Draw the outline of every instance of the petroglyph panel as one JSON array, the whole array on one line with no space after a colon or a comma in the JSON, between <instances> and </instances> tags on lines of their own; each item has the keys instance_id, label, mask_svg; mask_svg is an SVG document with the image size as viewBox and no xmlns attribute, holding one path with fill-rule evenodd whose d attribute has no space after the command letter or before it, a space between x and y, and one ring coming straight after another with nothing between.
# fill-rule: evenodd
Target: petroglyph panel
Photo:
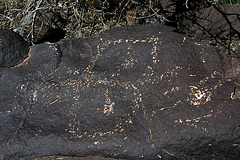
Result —
<instances>
[{"instance_id":1,"label":"petroglyph panel","mask_svg":"<svg viewBox=\"0 0 240 160\"><path fill-rule=\"evenodd\" d=\"M24 148L30 152L25 151L23 157L31 157L31 149L44 142L55 149L36 149L35 156L61 154L84 156L89 155L100 155L108 157L128 159L138 158L156 159L160 156L167 158L171 157L175 158L187 153L187 143L199 144L198 137L206 138L206 146L209 139L221 137L237 125L239 109L237 105L237 100L231 100L231 93L234 88L234 82L230 79L224 79L222 67L215 49L209 46L195 42L191 39L172 32L168 29L158 25L141 27L135 26L130 28L111 30L97 36L81 39L65 40L55 44L44 44L40 47L35 45L31 51L31 57L22 65L9 70L6 75L2 78L1 83L5 80L12 80L10 89L14 88L12 92L13 101L1 96L5 103L1 103L1 117L10 116L14 113L19 116L12 116L12 120L16 127L10 128L6 127L5 131L0 132L10 142L15 146ZM50 56L46 65L33 64L44 55ZM4 140L3 146L4 150L2 157L15 156L7 152L13 146L9 147ZM17 80L8 78L19 72ZM4 124L11 119L2 118L0 124ZM18 141L16 137L26 137L30 138ZM50 52L42 52L41 48L48 48ZM50 69L45 72L41 72L43 68ZM32 145L23 145L22 141L27 143ZM0 90L2 96L5 90ZM54 67L49 66L53 61ZM6 136L8 130L10 136ZM217 146L215 151L219 153ZM235 135L239 134L234 130Z\"/></svg>"}]
</instances>

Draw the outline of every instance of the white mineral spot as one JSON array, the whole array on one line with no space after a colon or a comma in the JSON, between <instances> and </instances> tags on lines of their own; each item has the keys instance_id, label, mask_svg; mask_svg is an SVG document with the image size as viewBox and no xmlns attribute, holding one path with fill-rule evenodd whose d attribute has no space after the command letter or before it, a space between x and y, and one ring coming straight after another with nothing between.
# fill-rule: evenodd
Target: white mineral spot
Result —
<instances>
[{"instance_id":1,"label":"white mineral spot","mask_svg":"<svg viewBox=\"0 0 240 160\"><path fill-rule=\"evenodd\" d=\"M233 95L234 97L234 92L232 92L230 97L232 98L230 99L234 99Z\"/></svg>"},{"instance_id":2,"label":"white mineral spot","mask_svg":"<svg viewBox=\"0 0 240 160\"><path fill-rule=\"evenodd\" d=\"M175 123L179 122L180 123L184 122L180 119L179 120L175 120Z\"/></svg>"},{"instance_id":3,"label":"white mineral spot","mask_svg":"<svg viewBox=\"0 0 240 160\"><path fill-rule=\"evenodd\" d=\"M33 101L37 101L37 90L35 90L33 94Z\"/></svg>"},{"instance_id":4,"label":"white mineral spot","mask_svg":"<svg viewBox=\"0 0 240 160\"><path fill-rule=\"evenodd\" d=\"M183 37L183 42L185 42L186 38L187 37Z\"/></svg>"},{"instance_id":5,"label":"white mineral spot","mask_svg":"<svg viewBox=\"0 0 240 160\"><path fill-rule=\"evenodd\" d=\"M202 98L205 94L206 93L201 93L201 91L198 91L198 93L194 94L195 96L198 100L202 99Z\"/></svg>"},{"instance_id":6,"label":"white mineral spot","mask_svg":"<svg viewBox=\"0 0 240 160\"><path fill-rule=\"evenodd\" d=\"M200 45L202 44L198 43L195 42L196 45Z\"/></svg>"},{"instance_id":7,"label":"white mineral spot","mask_svg":"<svg viewBox=\"0 0 240 160\"><path fill-rule=\"evenodd\" d=\"M22 84L20 88L20 90L23 90L24 86L26 85L24 84Z\"/></svg>"},{"instance_id":8,"label":"white mineral spot","mask_svg":"<svg viewBox=\"0 0 240 160\"><path fill-rule=\"evenodd\" d=\"M136 43L140 41L139 40L136 40L132 43Z\"/></svg>"}]
</instances>

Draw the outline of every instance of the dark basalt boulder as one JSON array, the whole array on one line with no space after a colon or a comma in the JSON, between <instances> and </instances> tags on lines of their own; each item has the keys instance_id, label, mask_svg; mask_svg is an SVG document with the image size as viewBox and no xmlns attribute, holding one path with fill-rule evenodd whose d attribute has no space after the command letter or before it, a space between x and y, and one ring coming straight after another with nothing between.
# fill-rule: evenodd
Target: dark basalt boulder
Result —
<instances>
[{"instance_id":1,"label":"dark basalt boulder","mask_svg":"<svg viewBox=\"0 0 240 160\"><path fill-rule=\"evenodd\" d=\"M20 63L28 56L29 48L27 43L21 36L14 32L10 30L0 29L0 67L11 67L16 65Z\"/></svg>"},{"instance_id":2,"label":"dark basalt boulder","mask_svg":"<svg viewBox=\"0 0 240 160\"><path fill-rule=\"evenodd\" d=\"M239 100L231 97L234 90L234 79L223 77L224 72L218 53L214 47L196 42L188 37L172 32L172 28L160 25L144 25L127 27L111 30L96 36L83 39L64 40L55 44L46 44L32 46L28 60L13 68L0 68L0 159L25 159L53 155L76 156L80 157L97 156L108 158L126 159L237 159L240 155L240 113Z\"/></svg>"}]
</instances>

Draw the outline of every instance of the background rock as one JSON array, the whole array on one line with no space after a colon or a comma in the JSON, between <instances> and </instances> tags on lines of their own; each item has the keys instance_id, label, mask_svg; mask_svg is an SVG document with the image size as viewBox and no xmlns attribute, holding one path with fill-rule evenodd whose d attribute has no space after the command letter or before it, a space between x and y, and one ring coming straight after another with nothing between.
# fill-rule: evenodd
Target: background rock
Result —
<instances>
[{"instance_id":1,"label":"background rock","mask_svg":"<svg viewBox=\"0 0 240 160\"><path fill-rule=\"evenodd\" d=\"M56 12L50 11L40 11L42 12L38 12L37 18L37 22L38 22L35 26L36 32L35 30L34 41L35 39L34 43L37 44L45 42L51 42L51 43L59 41L59 40L64 38L65 34L65 33L63 30L66 24L66 20L62 18L60 14Z\"/></svg>"},{"instance_id":2,"label":"background rock","mask_svg":"<svg viewBox=\"0 0 240 160\"><path fill-rule=\"evenodd\" d=\"M239 18L238 18L240 14L240 7L239 3L234 5L223 5L213 6L209 8L202 9L198 11L192 11L186 12L177 16L178 28L179 31L184 33L192 37L196 37L198 39L207 39L209 40L214 38L221 39L226 39L230 40L231 39L240 40L240 25L239 27L240 22Z\"/></svg>"},{"instance_id":3,"label":"background rock","mask_svg":"<svg viewBox=\"0 0 240 160\"><path fill-rule=\"evenodd\" d=\"M108 158L101 157L95 156L96 157L91 156L83 157L75 157L59 156L43 156L45 157L41 157L33 159L34 160L56 160L54 159L59 160L57 159L66 160L116 160L118 159ZM120 160L119 158L118 160Z\"/></svg>"},{"instance_id":4,"label":"background rock","mask_svg":"<svg viewBox=\"0 0 240 160\"><path fill-rule=\"evenodd\" d=\"M43 11L45 10L37 12L34 23L34 29L32 28L32 24L30 24L25 28L24 37L28 37L28 41L34 43L34 44L38 44L46 42L52 42L50 43L56 42L64 38L65 34L65 31L62 29L64 28L66 24L66 20L62 18L60 14L56 12L52 11ZM33 31L32 36L27 35L27 34L32 31L32 33Z\"/></svg>"},{"instance_id":5,"label":"background rock","mask_svg":"<svg viewBox=\"0 0 240 160\"><path fill-rule=\"evenodd\" d=\"M29 48L27 43L21 36L14 32L10 30L6 30L2 29L1 31L0 29L0 67L11 67L16 65L22 62L28 55Z\"/></svg>"},{"instance_id":6,"label":"background rock","mask_svg":"<svg viewBox=\"0 0 240 160\"><path fill-rule=\"evenodd\" d=\"M99 156L107 158L134 159L228 159L237 159L240 155L240 144L239 135L240 115L239 100L231 98L231 94L234 90L234 81L230 79L225 79L219 55L214 47L196 42L188 37L172 32L172 28L160 25L134 26L111 30L99 35L83 39L64 40L56 44L44 44L33 46L28 61L15 68L1 69L0 86L0 157L4 159L23 159L49 155L88 156ZM50 49L55 56L50 57L45 65L34 64L44 56L49 56ZM42 48L49 48L49 52L43 52Z\"/></svg>"}]
</instances>

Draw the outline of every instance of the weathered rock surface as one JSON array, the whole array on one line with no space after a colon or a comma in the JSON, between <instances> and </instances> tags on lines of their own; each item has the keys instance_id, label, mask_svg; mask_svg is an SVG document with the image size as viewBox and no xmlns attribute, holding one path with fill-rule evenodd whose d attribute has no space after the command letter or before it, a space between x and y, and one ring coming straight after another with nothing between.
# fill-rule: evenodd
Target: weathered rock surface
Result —
<instances>
[{"instance_id":1,"label":"weathered rock surface","mask_svg":"<svg viewBox=\"0 0 240 160\"><path fill-rule=\"evenodd\" d=\"M11 67L16 65L20 63L28 56L29 48L27 43L21 36L14 32L10 30L0 29L0 67Z\"/></svg>"},{"instance_id":2,"label":"weathered rock surface","mask_svg":"<svg viewBox=\"0 0 240 160\"><path fill-rule=\"evenodd\" d=\"M223 39L240 40L240 25L239 27L240 21L239 17L240 15L240 6L239 4L236 4L232 5L221 5L213 6L209 8L202 9L198 11L192 11L186 12L177 16L178 26L179 31L185 33L190 36L195 37L198 39L214 39L212 38Z\"/></svg>"},{"instance_id":3,"label":"weathered rock surface","mask_svg":"<svg viewBox=\"0 0 240 160\"><path fill-rule=\"evenodd\" d=\"M81 157L77 157L61 156L45 156L36 158L32 159L34 160L60 160L58 159L63 160L119 160L121 159L108 158L96 156L91 156Z\"/></svg>"},{"instance_id":4,"label":"weathered rock surface","mask_svg":"<svg viewBox=\"0 0 240 160\"><path fill-rule=\"evenodd\" d=\"M28 60L14 68L0 69L0 159L23 159L49 155L88 156L99 156L109 158L132 159L199 159L224 158L235 159L240 157L240 113L239 100L230 98L234 88L234 80L224 78L219 56L214 47L198 43L189 38L173 32L171 28L159 25L135 26L112 30L96 36L83 39L65 40L55 44L44 44L33 46Z\"/></svg>"}]
</instances>

